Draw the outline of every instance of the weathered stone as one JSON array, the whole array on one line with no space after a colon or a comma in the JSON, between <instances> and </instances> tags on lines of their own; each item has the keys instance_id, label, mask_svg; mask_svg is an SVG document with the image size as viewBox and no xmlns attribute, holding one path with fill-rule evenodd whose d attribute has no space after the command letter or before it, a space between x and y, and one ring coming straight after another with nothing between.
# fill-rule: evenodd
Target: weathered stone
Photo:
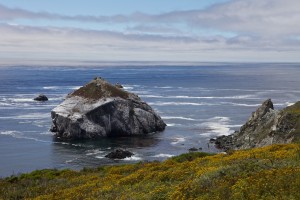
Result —
<instances>
[{"instance_id":1,"label":"weathered stone","mask_svg":"<svg viewBox=\"0 0 300 200\"><path fill-rule=\"evenodd\" d=\"M154 111L149 105L144 102L136 95L110 84L101 78L95 78L91 82L68 95L64 102L52 110L51 115L53 123L51 130L55 132L58 137L71 139L90 138L97 138L105 136L113 137L118 136L127 136L147 134L164 130L166 125L163 121Z\"/></svg>"}]
</instances>

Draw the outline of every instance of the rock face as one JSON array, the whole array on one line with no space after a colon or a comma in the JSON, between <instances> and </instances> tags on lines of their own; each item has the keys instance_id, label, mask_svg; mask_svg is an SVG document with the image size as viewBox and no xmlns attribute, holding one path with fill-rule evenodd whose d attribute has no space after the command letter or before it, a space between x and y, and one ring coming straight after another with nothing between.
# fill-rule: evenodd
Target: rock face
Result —
<instances>
[{"instance_id":1,"label":"rock face","mask_svg":"<svg viewBox=\"0 0 300 200\"><path fill-rule=\"evenodd\" d=\"M166 125L150 106L144 102L136 95L113 85L100 78L95 78L91 82L68 95L64 102L52 110L51 115L53 123L51 131L56 133L56 137L73 139L90 138L97 138L107 136L113 137L118 136L128 136L145 134L164 130Z\"/></svg>"},{"instance_id":2,"label":"rock face","mask_svg":"<svg viewBox=\"0 0 300 200\"><path fill-rule=\"evenodd\" d=\"M277 143L289 143L298 140L300 136L300 102L295 103L295 104L284 109L280 111L274 110L273 104L271 99L267 99L255 112L254 111L248 121L240 128L240 130L231 135L218 137L215 142L215 143L219 148L227 150L232 149L246 149L256 147L260 147Z\"/></svg>"},{"instance_id":3,"label":"rock face","mask_svg":"<svg viewBox=\"0 0 300 200\"><path fill-rule=\"evenodd\" d=\"M39 95L33 99L36 101L48 101L48 100L47 96L46 96L42 94Z\"/></svg>"}]
</instances>

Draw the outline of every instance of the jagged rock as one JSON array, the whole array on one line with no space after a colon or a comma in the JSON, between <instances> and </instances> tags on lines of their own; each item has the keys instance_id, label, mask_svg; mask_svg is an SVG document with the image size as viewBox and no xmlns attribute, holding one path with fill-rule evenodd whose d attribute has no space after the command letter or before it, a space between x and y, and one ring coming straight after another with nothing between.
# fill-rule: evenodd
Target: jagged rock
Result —
<instances>
[{"instance_id":1,"label":"jagged rock","mask_svg":"<svg viewBox=\"0 0 300 200\"><path fill-rule=\"evenodd\" d=\"M154 111L149 105L144 102L136 95L110 84L101 78L95 78L91 82L68 95L63 103L52 110L51 115L53 123L51 131L55 132L57 137L73 139L88 138L97 138L105 136L115 137L116 136L124 136L141 135L164 130L166 125L160 117Z\"/></svg>"},{"instance_id":2,"label":"jagged rock","mask_svg":"<svg viewBox=\"0 0 300 200\"><path fill-rule=\"evenodd\" d=\"M280 111L274 110L273 104L271 99L267 99L255 112L254 111L248 121L237 131L233 134L228 136L221 136L215 139L215 143L217 147L223 149L227 150L234 149L246 149L256 147L260 147L277 143L288 143L297 140L300 136L300 102L295 103L295 104L284 109Z\"/></svg>"},{"instance_id":3,"label":"jagged rock","mask_svg":"<svg viewBox=\"0 0 300 200\"><path fill-rule=\"evenodd\" d=\"M38 96L33 99L36 101L48 101L48 100L47 96L43 95L44 94L39 94Z\"/></svg>"},{"instance_id":4,"label":"jagged rock","mask_svg":"<svg viewBox=\"0 0 300 200\"><path fill-rule=\"evenodd\" d=\"M118 149L114 150L116 151L111 152L104 157L106 157L112 159L123 159L127 157L132 157L130 156L135 155L131 152L126 150Z\"/></svg>"}]
</instances>

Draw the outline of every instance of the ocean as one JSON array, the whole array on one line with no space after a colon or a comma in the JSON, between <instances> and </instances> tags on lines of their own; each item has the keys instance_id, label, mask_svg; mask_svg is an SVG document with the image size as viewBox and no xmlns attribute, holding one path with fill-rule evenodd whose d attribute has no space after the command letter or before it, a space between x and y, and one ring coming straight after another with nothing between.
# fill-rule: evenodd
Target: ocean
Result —
<instances>
[{"instance_id":1,"label":"ocean","mask_svg":"<svg viewBox=\"0 0 300 200\"><path fill-rule=\"evenodd\" d=\"M230 134L239 129L262 102L271 97L276 109L280 109L300 100L300 64L228 64L202 64L191 66L149 66L73 67L21 67L0 67L0 177L27 172L38 169L51 168L62 169L66 168L77 169L102 165L129 163L143 161L163 160L176 155L187 152L190 147L200 148L206 152L215 152L219 151L209 143L209 139L217 136ZM57 141L49 130L51 126L50 111L62 102L67 94L87 83L96 76L102 77L112 83L121 83L127 91L136 93L159 113L168 126L163 132L140 137L124 138L106 138L95 140L69 141ZM117 148L127 149L135 154L132 158L121 160L111 160L103 157L108 153ZM42 92L50 99L46 102L36 102L32 99Z\"/></svg>"}]
</instances>

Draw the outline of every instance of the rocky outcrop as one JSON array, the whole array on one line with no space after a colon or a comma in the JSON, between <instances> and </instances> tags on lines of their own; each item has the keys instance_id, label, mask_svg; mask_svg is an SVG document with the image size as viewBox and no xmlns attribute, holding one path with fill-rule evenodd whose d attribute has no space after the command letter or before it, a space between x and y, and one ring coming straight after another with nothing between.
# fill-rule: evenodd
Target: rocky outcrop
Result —
<instances>
[{"instance_id":1,"label":"rocky outcrop","mask_svg":"<svg viewBox=\"0 0 300 200\"><path fill-rule=\"evenodd\" d=\"M255 112L254 111L248 121L240 128L240 130L231 135L218 137L215 141L215 143L219 148L227 150L232 149L246 149L256 147L260 147L277 143L280 144L285 143L289 143L298 140L300 135L300 102L295 103L295 104L284 109L280 111L274 109L271 99L267 99Z\"/></svg>"},{"instance_id":2,"label":"rocky outcrop","mask_svg":"<svg viewBox=\"0 0 300 200\"><path fill-rule=\"evenodd\" d=\"M130 156L135 155L131 152L126 150L119 149L115 149L117 150L111 152L105 156L106 158L115 159L123 159L128 157L132 157Z\"/></svg>"},{"instance_id":3,"label":"rocky outcrop","mask_svg":"<svg viewBox=\"0 0 300 200\"><path fill-rule=\"evenodd\" d=\"M107 136L111 137L120 136L129 136L146 134L164 130L166 125L150 106L144 102L136 95L126 91L121 88L111 84L100 78L95 78L91 82L68 95L64 102L52 110L51 115L53 123L51 131L56 133L56 136L63 138L77 139L86 138L97 138Z\"/></svg>"},{"instance_id":4,"label":"rocky outcrop","mask_svg":"<svg viewBox=\"0 0 300 200\"><path fill-rule=\"evenodd\" d=\"M44 94L39 94L38 96L33 99L36 101L48 101L48 100L47 96L43 95Z\"/></svg>"}]
</instances>

